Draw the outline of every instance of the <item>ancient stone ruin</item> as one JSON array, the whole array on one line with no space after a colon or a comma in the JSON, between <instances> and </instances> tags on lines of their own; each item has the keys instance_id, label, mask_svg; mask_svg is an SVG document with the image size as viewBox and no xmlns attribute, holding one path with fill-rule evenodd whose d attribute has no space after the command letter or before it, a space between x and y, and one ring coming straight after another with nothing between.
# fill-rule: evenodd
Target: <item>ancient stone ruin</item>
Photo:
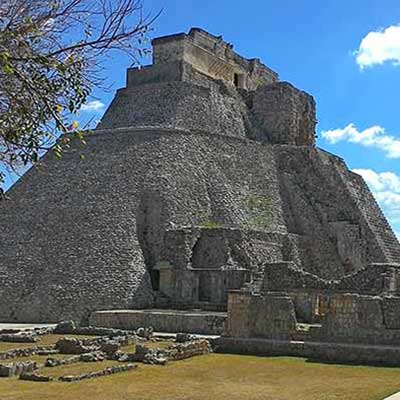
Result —
<instances>
[{"instance_id":1,"label":"ancient stone ruin","mask_svg":"<svg viewBox=\"0 0 400 400\"><path fill-rule=\"evenodd\" d=\"M86 147L76 142L60 161L49 152L44 159L44 167L31 170L7 192L10 200L0 205L0 321L58 321L69 317L84 323L97 310L149 309L198 310L225 312L229 303L225 336L232 338L260 337L287 340L304 336L350 343L398 344L400 333L400 246L392 230L361 176L351 172L341 158L315 147L316 112L314 100L310 95L279 79L277 74L258 60L242 58L223 39L194 27L190 32L158 38L153 41L153 65L128 69L126 87L119 90L94 133L88 137ZM305 333L296 328L301 322L313 328Z\"/></svg>"}]
</instances>

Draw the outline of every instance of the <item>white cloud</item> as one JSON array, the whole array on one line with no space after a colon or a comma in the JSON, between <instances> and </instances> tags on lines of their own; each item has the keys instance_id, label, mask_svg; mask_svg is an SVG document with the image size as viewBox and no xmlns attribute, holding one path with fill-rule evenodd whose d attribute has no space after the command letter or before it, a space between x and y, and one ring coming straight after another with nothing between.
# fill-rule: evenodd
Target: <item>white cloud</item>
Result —
<instances>
[{"instance_id":1,"label":"white cloud","mask_svg":"<svg viewBox=\"0 0 400 400\"><path fill-rule=\"evenodd\" d=\"M399 176L392 172L386 172L378 173L370 169L355 169L352 171L362 176L370 188L379 204L387 217L395 229L397 237L400 237L400 176Z\"/></svg>"},{"instance_id":2,"label":"white cloud","mask_svg":"<svg viewBox=\"0 0 400 400\"><path fill-rule=\"evenodd\" d=\"M94 100L82 105L81 110L84 111L101 111L105 106L105 104L98 100Z\"/></svg>"},{"instance_id":3,"label":"white cloud","mask_svg":"<svg viewBox=\"0 0 400 400\"><path fill-rule=\"evenodd\" d=\"M400 25L394 25L382 30L369 32L362 40L358 50L355 52L357 65L358 64L361 69L375 65L380 65L390 60L395 66L400 65Z\"/></svg>"},{"instance_id":4,"label":"white cloud","mask_svg":"<svg viewBox=\"0 0 400 400\"><path fill-rule=\"evenodd\" d=\"M373 126L362 131L359 131L355 125L352 123L343 128L321 132L321 136L330 143L335 144L341 141L347 141L351 143L355 143L367 147L374 147L382 151L390 158L400 158L400 139L390 135L386 134L385 129L380 126Z\"/></svg>"}]
</instances>

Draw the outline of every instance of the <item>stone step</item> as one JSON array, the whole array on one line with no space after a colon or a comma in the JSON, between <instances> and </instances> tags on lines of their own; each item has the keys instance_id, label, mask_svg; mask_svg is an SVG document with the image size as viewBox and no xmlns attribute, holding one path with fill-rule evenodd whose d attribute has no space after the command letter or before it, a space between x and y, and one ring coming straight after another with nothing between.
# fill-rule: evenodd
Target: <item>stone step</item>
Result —
<instances>
[{"instance_id":1,"label":"stone step","mask_svg":"<svg viewBox=\"0 0 400 400\"><path fill-rule=\"evenodd\" d=\"M195 334L218 335L222 334L227 316L227 312L218 312L199 310L152 309L143 309L141 310L115 310L97 311L92 314L90 319L92 325L120 329L131 330L135 330L141 327L151 327L158 332L178 332Z\"/></svg>"}]
</instances>

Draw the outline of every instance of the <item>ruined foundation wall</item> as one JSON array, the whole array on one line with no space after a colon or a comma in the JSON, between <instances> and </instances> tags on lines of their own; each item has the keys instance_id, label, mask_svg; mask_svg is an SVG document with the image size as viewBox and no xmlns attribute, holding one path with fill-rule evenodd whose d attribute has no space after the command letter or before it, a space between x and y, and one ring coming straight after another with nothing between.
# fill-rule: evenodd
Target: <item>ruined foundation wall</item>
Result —
<instances>
[{"instance_id":1,"label":"ruined foundation wall","mask_svg":"<svg viewBox=\"0 0 400 400\"><path fill-rule=\"evenodd\" d=\"M304 343L310 345L314 343L336 343L352 345L387 346L398 345L400 338L400 329L395 317L400 308L400 297L387 297L331 293L324 308L324 314L321 319L321 325L302 333ZM228 338L261 338L279 341L296 341L300 331L296 325L297 321L297 314L291 298L287 293L267 292L261 296L242 291L231 291L229 295L228 310L228 318L224 336ZM237 350L240 350L241 346L239 341ZM303 351L305 346L300 346ZM338 357L340 360L340 351Z\"/></svg>"},{"instance_id":2,"label":"ruined foundation wall","mask_svg":"<svg viewBox=\"0 0 400 400\"><path fill-rule=\"evenodd\" d=\"M289 339L291 334L296 329L296 319L294 307L291 298L284 294L273 293L260 296L255 296L248 292L240 291L232 291L229 293L228 306L228 318L226 328L224 335L230 337L241 337L245 338L254 337L259 337L271 339Z\"/></svg>"},{"instance_id":3,"label":"ruined foundation wall","mask_svg":"<svg viewBox=\"0 0 400 400\"><path fill-rule=\"evenodd\" d=\"M329 296L329 301L325 310L326 314L322 319L322 327L315 334L311 336L310 340L360 344L381 345L398 345L400 338L400 331L399 326L394 317L399 310L400 297L389 297L369 296L354 294L340 294L336 293Z\"/></svg>"}]
</instances>

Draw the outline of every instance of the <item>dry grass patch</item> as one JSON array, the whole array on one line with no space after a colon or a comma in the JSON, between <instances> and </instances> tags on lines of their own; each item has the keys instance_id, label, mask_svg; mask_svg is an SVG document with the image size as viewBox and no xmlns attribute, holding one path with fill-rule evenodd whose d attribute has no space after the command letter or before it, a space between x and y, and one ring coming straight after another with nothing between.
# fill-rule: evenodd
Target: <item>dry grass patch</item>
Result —
<instances>
[{"instance_id":1,"label":"dry grass patch","mask_svg":"<svg viewBox=\"0 0 400 400\"><path fill-rule=\"evenodd\" d=\"M54 400L86 400L207 400L211 399L228 400L294 400L380 400L393 393L400 390L400 369L333 365L312 363L296 358L266 358L246 356L212 354L208 356L202 356L178 362L171 363L164 367L140 365L137 370L77 383L34 383L19 381L15 379L0 379L0 400ZM117 363L106 361L98 363L79 364L45 369L46 373L54 375L57 370L67 375L100 370Z\"/></svg>"}]
</instances>

